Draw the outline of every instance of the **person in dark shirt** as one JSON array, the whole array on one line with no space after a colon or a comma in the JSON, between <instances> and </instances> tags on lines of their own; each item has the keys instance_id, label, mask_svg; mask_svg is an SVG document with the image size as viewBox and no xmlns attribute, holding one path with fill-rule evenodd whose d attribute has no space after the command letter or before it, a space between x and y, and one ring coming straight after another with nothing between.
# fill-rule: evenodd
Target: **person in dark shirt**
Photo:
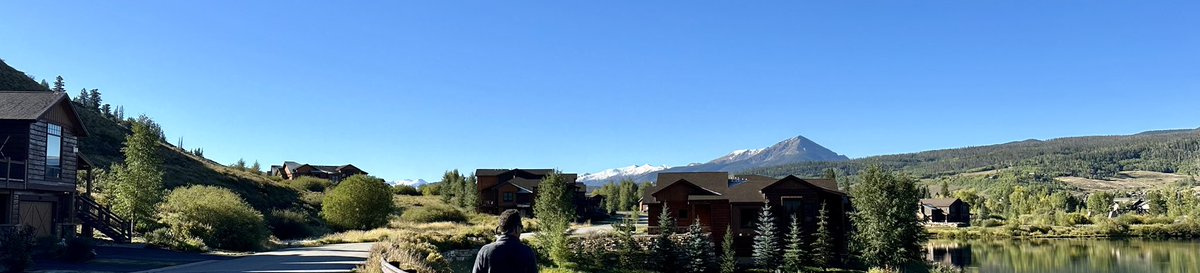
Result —
<instances>
[{"instance_id":1,"label":"person in dark shirt","mask_svg":"<svg viewBox=\"0 0 1200 273\"><path fill-rule=\"evenodd\" d=\"M496 242L483 246L476 257L473 273L534 273L538 271L535 252L521 242L519 237L523 229L519 212L510 208L499 215L499 225L496 231L501 234Z\"/></svg>"}]
</instances>

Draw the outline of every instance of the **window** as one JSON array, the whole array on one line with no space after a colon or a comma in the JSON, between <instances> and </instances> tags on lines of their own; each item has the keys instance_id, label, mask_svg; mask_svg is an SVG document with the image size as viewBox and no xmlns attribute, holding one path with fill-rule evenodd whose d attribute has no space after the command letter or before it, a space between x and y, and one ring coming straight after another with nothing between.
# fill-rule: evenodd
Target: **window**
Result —
<instances>
[{"instance_id":1,"label":"window","mask_svg":"<svg viewBox=\"0 0 1200 273\"><path fill-rule=\"evenodd\" d=\"M797 197L783 197L782 200L782 206L788 218L795 216L803 216L803 212L801 210L803 203L801 199Z\"/></svg>"},{"instance_id":2,"label":"window","mask_svg":"<svg viewBox=\"0 0 1200 273\"><path fill-rule=\"evenodd\" d=\"M503 193L503 201L506 202L513 202L515 198L515 194L512 192L507 192Z\"/></svg>"},{"instance_id":3,"label":"window","mask_svg":"<svg viewBox=\"0 0 1200 273\"><path fill-rule=\"evenodd\" d=\"M688 210L684 209L680 209L678 213L678 219L676 220L688 219Z\"/></svg>"},{"instance_id":4,"label":"window","mask_svg":"<svg viewBox=\"0 0 1200 273\"><path fill-rule=\"evenodd\" d=\"M62 174L62 160L61 156L62 152L62 130L61 126L53 124L48 124L46 146L46 178L61 178Z\"/></svg>"},{"instance_id":5,"label":"window","mask_svg":"<svg viewBox=\"0 0 1200 273\"><path fill-rule=\"evenodd\" d=\"M754 228L755 222L758 215L758 210L751 208L744 208L740 210L739 220L740 228Z\"/></svg>"}]
</instances>

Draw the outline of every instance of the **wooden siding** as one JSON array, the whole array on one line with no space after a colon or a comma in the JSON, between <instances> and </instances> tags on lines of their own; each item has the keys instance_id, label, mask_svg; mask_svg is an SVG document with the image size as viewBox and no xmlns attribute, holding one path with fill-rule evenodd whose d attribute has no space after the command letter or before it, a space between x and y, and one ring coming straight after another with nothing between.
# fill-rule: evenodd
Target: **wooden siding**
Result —
<instances>
[{"instance_id":1,"label":"wooden siding","mask_svg":"<svg viewBox=\"0 0 1200 273\"><path fill-rule=\"evenodd\" d=\"M45 155L47 148L47 133L48 123L39 121L30 125L30 138L29 157L26 164L29 187L33 188L59 190L73 190L76 184L77 164L77 155L75 151L78 143L73 131L68 127L63 126L61 149L61 155L62 169L60 178L51 178L46 176L46 167L47 159Z\"/></svg>"}]
</instances>

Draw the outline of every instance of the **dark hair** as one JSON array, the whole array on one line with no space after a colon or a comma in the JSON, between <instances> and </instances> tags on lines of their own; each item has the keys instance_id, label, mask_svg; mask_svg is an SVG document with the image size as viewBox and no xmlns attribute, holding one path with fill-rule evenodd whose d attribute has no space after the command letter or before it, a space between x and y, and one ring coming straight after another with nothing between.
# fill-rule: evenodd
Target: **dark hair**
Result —
<instances>
[{"instance_id":1,"label":"dark hair","mask_svg":"<svg viewBox=\"0 0 1200 273\"><path fill-rule=\"evenodd\" d=\"M506 234L510 231L520 231L522 228L521 216L518 210L512 209L508 209L501 213L499 217L499 224L497 228L497 232L502 235Z\"/></svg>"}]
</instances>

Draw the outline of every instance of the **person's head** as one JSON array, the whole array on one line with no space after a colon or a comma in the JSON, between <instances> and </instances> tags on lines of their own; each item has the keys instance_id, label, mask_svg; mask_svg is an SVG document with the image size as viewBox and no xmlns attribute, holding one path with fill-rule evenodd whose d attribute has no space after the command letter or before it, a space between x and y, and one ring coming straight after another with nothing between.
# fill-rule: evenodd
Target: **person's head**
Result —
<instances>
[{"instance_id":1,"label":"person's head","mask_svg":"<svg viewBox=\"0 0 1200 273\"><path fill-rule=\"evenodd\" d=\"M523 228L519 211L514 209L510 209L502 212L499 217L499 224L496 231L502 235L519 236Z\"/></svg>"}]
</instances>

